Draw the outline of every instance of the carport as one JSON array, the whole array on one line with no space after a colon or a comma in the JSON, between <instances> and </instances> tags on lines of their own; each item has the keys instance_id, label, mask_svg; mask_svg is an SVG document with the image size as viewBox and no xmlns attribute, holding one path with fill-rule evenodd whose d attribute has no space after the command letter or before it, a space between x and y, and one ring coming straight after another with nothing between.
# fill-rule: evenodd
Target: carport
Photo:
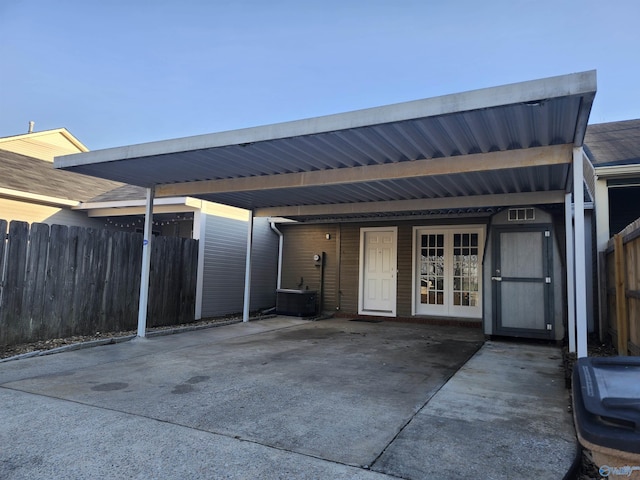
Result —
<instances>
[{"instance_id":1,"label":"carport","mask_svg":"<svg viewBox=\"0 0 640 480\"><path fill-rule=\"evenodd\" d=\"M567 303L570 349L586 357L586 310L584 197L582 188L584 155L582 144L596 88L596 71L590 71L327 116L245 129L108 149L56 158L54 167L144 187L148 191L138 335L145 336L150 231L153 197L188 196L251 210L253 217L285 217L301 222L328 219L378 218L427 215L492 208L537 205L564 205L565 221ZM248 321L252 233L249 224L245 292L244 321ZM501 281L499 274L490 278Z\"/></svg>"}]
</instances>

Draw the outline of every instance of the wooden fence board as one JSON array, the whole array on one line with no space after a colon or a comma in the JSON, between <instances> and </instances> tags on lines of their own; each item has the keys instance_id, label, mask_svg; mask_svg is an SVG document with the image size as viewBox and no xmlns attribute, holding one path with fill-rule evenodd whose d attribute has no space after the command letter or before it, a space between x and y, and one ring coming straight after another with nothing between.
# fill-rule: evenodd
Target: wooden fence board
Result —
<instances>
[{"instance_id":1,"label":"wooden fence board","mask_svg":"<svg viewBox=\"0 0 640 480\"><path fill-rule=\"evenodd\" d=\"M29 225L23 222L11 222L7 241L0 242L0 346L18 343L73 335L92 334L98 331L111 331L132 330L136 329L142 252L142 235L138 234L55 225L33 224L29 239ZM149 326L189 322L194 320L198 240L164 237L157 237L152 255L152 280L150 284ZM0 221L0 234L4 234L8 222Z\"/></svg>"},{"instance_id":2,"label":"wooden fence board","mask_svg":"<svg viewBox=\"0 0 640 480\"><path fill-rule=\"evenodd\" d=\"M616 316L617 322L616 326L617 338L617 347L619 355L626 355L628 338L627 333L627 302L625 293L626 289L626 279L627 275L625 267L625 248L622 236L618 234L614 238L615 246L614 253L615 277L616 299Z\"/></svg>"},{"instance_id":3,"label":"wooden fence board","mask_svg":"<svg viewBox=\"0 0 640 480\"><path fill-rule=\"evenodd\" d=\"M0 322L2 318L2 294L4 287L4 277L5 253L7 241L6 239L7 235L7 220L0 220Z\"/></svg>"},{"instance_id":4,"label":"wooden fence board","mask_svg":"<svg viewBox=\"0 0 640 480\"><path fill-rule=\"evenodd\" d=\"M25 285L24 294L22 300L22 311L26 321L22 324L29 336L42 337L47 328L45 323L46 319L44 315L45 303L45 289L46 271L49 242L49 225L40 223L33 223L30 228L29 243L25 275Z\"/></svg>"},{"instance_id":5,"label":"wooden fence board","mask_svg":"<svg viewBox=\"0 0 640 480\"><path fill-rule=\"evenodd\" d=\"M617 347L619 355L640 355L640 220L630 225L610 240L606 255L606 277L608 285L616 288L607 288L607 317L609 332L612 338L613 344Z\"/></svg>"},{"instance_id":6,"label":"wooden fence board","mask_svg":"<svg viewBox=\"0 0 640 480\"><path fill-rule=\"evenodd\" d=\"M9 226L9 233L7 247L7 264L5 270L5 288L3 294L2 316L3 336L10 342L15 342L21 335L22 300L24 295L25 274L27 257L28 235L29 231L27 223L23 222L12 221Z\"/></svg>"},{"instance_id":7,"label":"wooden fence board","mask_svg":"<svg viewBox=\"0 0 640 480\"><path fill-rule=\"evenodd\" d=\"M69 238L67 226L57 225L52 225L50 233L50 242L46 276L45 301L49 307L47 320L52 337L60 337L64 335L64 326L67 318L65 314L65 306L69 304L68 299L65 295L65 288L67 281L69 251L68 244Z\"/></svg>"}]
</instances>

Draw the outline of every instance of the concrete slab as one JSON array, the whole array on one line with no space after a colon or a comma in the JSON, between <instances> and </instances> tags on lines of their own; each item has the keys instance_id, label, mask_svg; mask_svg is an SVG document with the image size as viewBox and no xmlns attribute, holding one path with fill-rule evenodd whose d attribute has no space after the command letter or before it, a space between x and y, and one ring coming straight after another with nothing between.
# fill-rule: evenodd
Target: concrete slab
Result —
<instances>
[{"instance_id":1,"label":"concrete slab","mask_svg":"<svg viewBox=\"0 0 640 480\"><path fill-rule=\"evenodd\" d=\"M3 480L72 479L224 479L228 480L273 479L282 480L332 478L363 480L379 480L392 478L386 475L269 447L149 418L11 390L0 388L0 403L2 411L2 424L0 428L0 476Z\"/></svg>"},{"instance_id":2,"label":"concrete slab","mask_svg":"<svg viewBox=\"0 0 640 480\"><path fill-rule=\"evenodd\" d=\"M428 403L414 418L375 464L372 469L406 478L508 479L521 478L564 478L579 453L571 416L567 409L569 402L569 392L565 389L560 350L554 347L511 343L487 342L482 348Z\"/></svg>"},{"instance_id":3,"label":"concrete slab","mask_svg":"<svg viewBox=\"0 0 640 480\"><path fill-rule=\"evenodd\" d=\"M447 381L484 343L481 330L394 323L367 323L336 319L316 322L283 317L14 361L0 364L0 478L223 478L424 478L435 466L450 463L455 478L508 478L485 475L493 457L508 466L517 456L496 455L502 441L509 450L517 440L536 449L551 437L550 444L564 438L547 425L557 423L558 411L538 408L540 422L527 419L518 406L524 396L529 403L556 404L559 390L546 396L549 385L563 386L563 373L539 361L540 351L504 350L489 344L445 385ZM465 477L456 471L471 471L465 443L470 437L483 444L488 458L473 467L480 475ZM486 407L494 403L513 417L520 411L519 422L505 421L502 429L489 429L500 415ZM559 355L558 350L543 346L546 357Z\"/></svg>"}]
</instances>

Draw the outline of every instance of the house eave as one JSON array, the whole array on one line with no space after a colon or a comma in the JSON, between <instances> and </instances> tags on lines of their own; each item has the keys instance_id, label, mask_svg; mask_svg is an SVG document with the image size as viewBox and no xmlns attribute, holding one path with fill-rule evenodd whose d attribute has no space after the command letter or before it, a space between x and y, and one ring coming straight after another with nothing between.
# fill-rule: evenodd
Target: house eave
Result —
<instances>
[{"instance_id":1,"label":"house eave","mask_svg":"<svg viewBox=\"0 0 640 480\"><path fill-rule=\"evenodd\" d=\"M79 201L44 195L4 188L0 188L0 197L6 198L8 199L22 201L44 205L58 207L70 207L72 208L77 206L81 203Z\"/></svg>"}]
</instances>

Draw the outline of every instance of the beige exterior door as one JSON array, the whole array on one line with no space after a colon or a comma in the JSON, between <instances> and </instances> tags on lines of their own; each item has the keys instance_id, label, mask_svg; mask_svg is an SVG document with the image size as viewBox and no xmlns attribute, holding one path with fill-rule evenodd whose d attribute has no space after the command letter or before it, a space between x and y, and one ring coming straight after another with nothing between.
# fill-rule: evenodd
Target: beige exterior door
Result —
<instances>
[{"instance_id":1,"label":"beige exterior door","mask_svg":"<svg viewBox=\"0 0 640 480\"><path fill-rule=\"evenodd\" d=\"M360 265L359 313L367 315L396 316L397 268L397 227L383 228L361 228Z\"/></svg>"}]
</instances>

